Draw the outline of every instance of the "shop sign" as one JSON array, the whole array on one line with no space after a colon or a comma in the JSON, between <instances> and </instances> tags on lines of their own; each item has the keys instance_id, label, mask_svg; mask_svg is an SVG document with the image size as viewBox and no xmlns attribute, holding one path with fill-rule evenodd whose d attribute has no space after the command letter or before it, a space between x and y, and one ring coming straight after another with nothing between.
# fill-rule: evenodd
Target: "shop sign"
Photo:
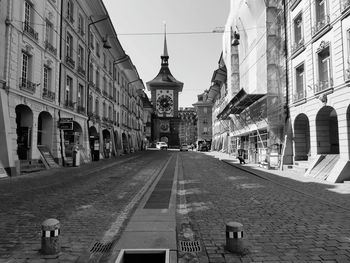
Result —
<instances>
[{"instance_id":1,"label":"shop sign","mask_svg":"<svg viewBox=\"0 0 350 263\"><path fill-rule=\"evenodd\" d=\"M60 117L59 122L72 122L73 120L73 118L61 118Z\"/></svg>"},{"instance_id":2,"label":"shop sign","mask_svg":"<svg viewBox=\"0 0 350 263\"><path fill-rule=\"evenodd\" d=\"M59 129L64 130L73 130L73 122L59 122Z\"/></svg>"}]
</instances>

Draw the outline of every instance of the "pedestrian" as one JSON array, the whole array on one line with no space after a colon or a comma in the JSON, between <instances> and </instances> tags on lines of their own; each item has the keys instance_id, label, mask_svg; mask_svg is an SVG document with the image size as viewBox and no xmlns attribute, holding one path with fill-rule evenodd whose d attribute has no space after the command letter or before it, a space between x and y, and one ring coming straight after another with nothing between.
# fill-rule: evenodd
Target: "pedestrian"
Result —
<instances>
[{"instance_id":1,"label":"pedestrian","mask_svg":"<svg viewBox=\"0 0 350 263\"><path fill-rule=\"evenodd\" d=\"M105 146L105 152L106 158L109 158L110 150L110 141L106 141Z\"/></svg>"},{"instance_id":2,"label":"pedestrian","mask_svg":"<svg viewBox=\"0 0 350 263\"><path fill-rule=\"evenodd\" d=\"M240 156L237 157L237 158L240 162L240 164L246 164L244 159Z\"/></svg>"}]
</instances>

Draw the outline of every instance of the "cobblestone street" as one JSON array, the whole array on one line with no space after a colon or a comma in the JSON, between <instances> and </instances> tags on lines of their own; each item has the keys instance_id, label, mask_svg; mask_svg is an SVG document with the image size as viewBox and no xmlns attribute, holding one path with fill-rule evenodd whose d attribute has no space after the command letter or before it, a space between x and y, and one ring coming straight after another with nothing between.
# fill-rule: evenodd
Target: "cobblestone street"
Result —
<instances>
[{"instance_id":1,"label":"cobblestone street","mask_svg":"<svg viewBox=\"0 0 350 263\"><path fill-rule=\"evenodd\" d=\"M205 252L199 254L200 262L207 262L202 255L206 253L209 262L350 262L350 233L349 218L350 214L349 199L349 194L333 192L337 185L327 185L310 180L302 182L290 177L285 177L266 171L249 169L245 167L250 173L232 166L213 157L218 154L213 153L203 154L185 153L181 156L183 168L183 181L186 200L186 211L180 209L180 213L189 217L189 223L195 236L199 238ZM225 232L225 224L230 221L235 221L243 224L247 254L243 256L234 255L225 250L226 237ZM193 257L189 256L181 262L197 262L189 260Z\"/></svg>"},{"instance_id":2,"label":"cobblestone street","mask_svg":"<svg viewBox=\"0 0 350 263\"><path fill-rule=\"evenodd\" d=\"M117 162L115 159L105 160L78 168L64 168L60 170L50 170L35 174L24 175L19 177L0 180L1 195L0 208L0 262L59 262L87 262L93 244L101 240L103 235L121 212L152 176L162 164L164 159L155 152L146 152L120 157ZM41 223L48 218L57 218L61 224L61 252L59 256L40 256Z\"/></svg>"},{"instance_id":3,"label":"cobblestone street","mask_svg":"<svg viewBox=\"0 0 350 263\"><path fill-rule=\"evenodd\" d=\"M149 187L161 173L170 157L175 155L177 162L174 173L177 174L177 205L176 226L179 263L192 262L208 263L233 262L350 262L350 228L349 224L350 208L348 204L350 185L327 183L286 171L267 170L249 165L240 165L230 156L216 152L203 152L147 151L86 165L76 168L57 169L0 180L1 193L0 212L0 263L61 262L112 262L108 254L94 254L92 248L94 244L112 241L112 245L124 235L124 230L143 196ZM48 218L57 218L61 223L61 254L46 257L40 253L41 223ZM238 255L230 252L225 248L226 242L225 225L229 221L241 222L244 227L244 253ZM200 251L189 252L179 245L186 241L198 242Z\"/></svg>"}]
</instances>

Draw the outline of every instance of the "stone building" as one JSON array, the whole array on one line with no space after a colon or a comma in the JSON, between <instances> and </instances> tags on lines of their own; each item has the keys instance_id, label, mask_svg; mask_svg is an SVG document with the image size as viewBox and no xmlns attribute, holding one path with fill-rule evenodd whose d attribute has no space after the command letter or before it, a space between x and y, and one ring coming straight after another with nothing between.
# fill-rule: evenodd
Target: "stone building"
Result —
<instances>
[{"instance_id":1,"label":"stone building","mask_svg":"<svg viewBox=\"0 0 350 263\"><path fill-rule=\"evenodd\" d=\"M136 69L122 47L102 1L87 0L83 1L61 0L21 0L17 1L1 1L0 20L1 18L0 33L3 40L0 44L2 58L0 63L1 95L0 127L4 134L1 139L5 148L1 153L1 164L11 176L24 171L28 172L59 165L72 165L73 146L78 148L81 162L96 160L118 154L117 149L121 148L121 133L118 133L118 115L120 110L117 103L117 70L124 76L128 85L132 103L127 111L135 114L135 123L129 131L137 136L142 129L136 130L140 123L136 124L142 110L137 90L144 88ZM122 57L122 63L118 64Z\"/></svg>"},{"instance_id":2,"label":"stone building","mask_svg":"<svg viewBox=\"0 0 350 263\"><path fill-rule=\"evenodd\" d=\"M179 136L180 144L189 144L187 145L195 144L197 140L197 122L196 118L197 114L194 107L186 107L184 108L180 107L179 112L180 121L179 128Z\"/></svg>"},{"instance_id":3,"label":"stone building","mask_svg":"<svg viewBox=\"0 0 350 263\"><path fill-rule=\"evenodd\" d=\"M213 144L216 149L239 155L251 163L260 163L275 166L279 166L284 140L284 127L285 119L283 106L286 92L286 74L284 46L285 37L284 22L284 10L283 1L275 1L251 0L231 1L230 13L225 26L225 31L223 35L223 51L220 57L218 69L213 74L211 86L208 93L208 99L214 103L213 110Z\"/></svg>"},{"instance_id":4,"label":"stone building","mask_svg":"<svg viewBox=\"0 0 350 263\"><path fill-rule=\"evenodd\" d=\"M212 135L212 108L213 104L212 102L208 100L208 96L207 91L203 93L198 95L197 98L198 98L197 102L192 105L195 107L196 114L197 132L197 137L196 144L198 145L199 142L203 142L204 141L211 145L213 133Z\"/></svg>"},{"instance_id":5,"label":"stone building","mask_svg":"<svg viewBox=\"0 0 350 263\"><path fill-rule=\"evenodd\" d=\"M288 61L288 99L290 115L288 139L290 146L287 150L295 167L307 169L306 175L317 177L333 182L339 182L350 178L350 94L349 90L350 70L350 2L346 0L337 1L323 0L295 0L286 2L286 9L288 42L287 47Z\"/></svg>"}]
</instances>

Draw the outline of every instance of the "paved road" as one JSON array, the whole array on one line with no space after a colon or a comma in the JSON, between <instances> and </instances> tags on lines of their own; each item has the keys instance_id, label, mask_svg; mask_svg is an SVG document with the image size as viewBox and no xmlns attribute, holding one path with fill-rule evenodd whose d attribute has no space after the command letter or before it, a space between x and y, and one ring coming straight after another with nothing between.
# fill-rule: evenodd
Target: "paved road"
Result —
<instances>
[{"instance_id":1,"label":"paved road","mask_svg":"<svg viewBox=\"0 0 350 263\"><path fill-rule=\"evenodd\" d=\"M261 173L257 176L249 172L238 169L213 157L215 154L192 152L156 151L149 151L121 157L117 160L107 160L77 168L68 168L7 179L0 179L0 263L61 262L98 262L101 257L92 257L90 251L95 243L118 238L134 209L146 186L153 180L168 158L173 154L178 154L179 160L178 173L177 223L178 241L199 241L201 251L197 253L189 253L179 247L178 262L216 262L350 262L350 216L349 193L332 191L331 186L309 181L298 181L272 173ZM59 219L62 225L61 230L62 252L57 256L43 256L39 253L40 245L40 225L43 220L51 217ZM230 253L225 249L225 226L227 221L237 221L244 225L246 254L241 256Z\"/></svg>"},{"instance_id":2,"label":"paved road","mask_svg":"<svg viewBox=\"0 0 350 263\"><path fill-rule=\"evenodd\" d=\"M107 233L111 235L110 227L122 212L126 215L117 222L122 228L123 219L127 220L128 215L134 207L129 205L135 196L165 162L169 153L156 151L148 151L140 153L122 157L117 160L107 160L87 165L80 168L67 168L23 176L12 179L0 179L0 262L86 262L91 248L96 242L100 242ZM57 218L61 223L61 233L62 253L58 256L41 256L39 252L41 237L41 223L48 218Z\"/></svg>"},{"instance_id":3,"label":"paved road","mask_svg":"<svg viewBox=\"0 0 350 263\"><path fill-rule=\"evenodd\" d=\"M268 180L243 171L203 153L191 152L181 153L182 171L183 169L182 183L182 203L179 209L178 221L183 217L188 217L187 232L185 224L179 226L183 231L179 235L180 240L186 233L189 240L201 240L202 252L197 254L189 253L181 258L179 262L315 262L350 262L350 218L349 195L333 193L331 199L328 187L315 183L293 182L288 178L284 178L274 174L268 174ZM243 223L247 254L242 257L225 251L225 224L230 221ZM327 202L327 198L341 203L342 207Z\"/></svg>"}]
</instances>

